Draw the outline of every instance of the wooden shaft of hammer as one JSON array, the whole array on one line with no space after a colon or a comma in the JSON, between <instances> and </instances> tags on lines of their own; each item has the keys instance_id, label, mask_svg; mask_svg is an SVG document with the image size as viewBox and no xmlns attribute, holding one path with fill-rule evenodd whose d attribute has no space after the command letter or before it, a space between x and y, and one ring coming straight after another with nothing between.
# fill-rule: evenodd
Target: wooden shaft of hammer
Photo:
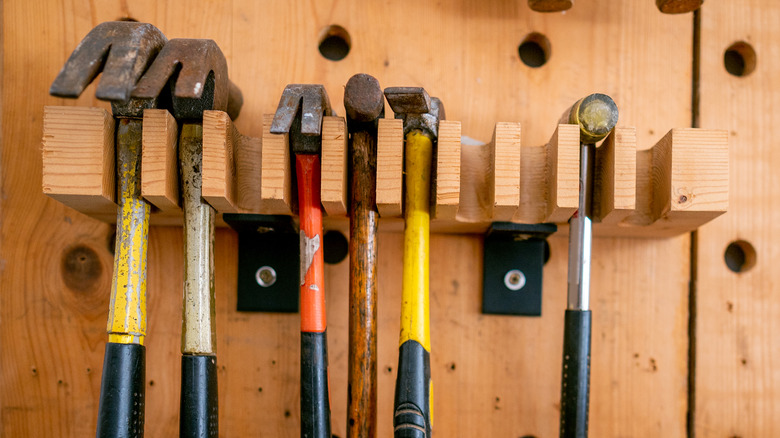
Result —
<instances>
[{"instance_id":1,"label":"wooden shaft of hammer","mask_svg":"<svg viewBox=\"0 0 780 438\"><path fill-rule=\"evenodd\" d=\"M349 354L348 377L347 438L376 437L377 407L377 240L378 215L376 205L376 134L368 131L352 132L351 146L349 266L350 264L349 297Z\"/></svg>"}]
</instances>

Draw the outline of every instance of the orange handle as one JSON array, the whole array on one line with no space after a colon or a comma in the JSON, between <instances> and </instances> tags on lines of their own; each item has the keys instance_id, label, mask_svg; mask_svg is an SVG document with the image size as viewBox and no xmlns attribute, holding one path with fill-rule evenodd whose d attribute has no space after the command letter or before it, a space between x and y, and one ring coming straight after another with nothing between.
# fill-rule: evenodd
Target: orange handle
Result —
<instances>
[{"instance_id":1,"label":"orange handle","mask_svg":"<svg viewBox=\"0 0 780 438\"><path fill-rule=\"evenodd\" d=\"M324 262L322 244L323 228L320 192L321 180L320 158L318 155L296 154L296 168L299 206L301 251L301 332L324 332L326 328L325 298L324 291Z\"/></svg>"}]
</instances>

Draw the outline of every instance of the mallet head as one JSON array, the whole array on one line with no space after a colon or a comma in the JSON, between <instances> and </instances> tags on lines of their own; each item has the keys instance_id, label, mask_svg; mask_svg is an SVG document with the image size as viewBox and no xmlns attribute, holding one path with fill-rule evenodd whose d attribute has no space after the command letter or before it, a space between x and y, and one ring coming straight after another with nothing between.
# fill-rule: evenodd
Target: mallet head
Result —
<instances>
[{"instance_id":1,"label":"mallet head","mask_svg":"<svg viewBox=\"0 0 780 438\"><path fill-rule=\"evenodd\" d=\"M165 86L170 82L173 115L178 119L201 120L204 110L227 110L230 117L234 120L238 115L243 99L239 90L229 82L227 64L224 55L215 42L207 39L172 39L164 47L132 92L134 98L149 98L160 94Z\"/></svg>"},{"instance_id":2,"label":"mallet head","mask_svg":"<svg viewBox=\"0 0 780 438\"><path fill-rule=\"evenodd\" d=\"M291 84L286 86L280 99L270 130L274 134L290 133L293 153L314 154L320 153L322 124L324 116L334 115L325 87L318 84Z\"/></svg>"},{"instance_id":3,"label":"mallet head","mask_svg":"<svg viewBox=\"0 0 780 438\"><path fill-rule=\"evenodd\" d=\"M419 129L433 136L434 138L438 136L438 122L445 119L445 114L443 105L439 99L435 97L431 98L425 90L421 87L390 87L385 89L384 93L390 106L395 114L395 119L404 119L404 134L408 133L411 129Z\"/></svg>"},{"instance_id":4,"label":"mallet head","mask_svg":"<svg viewBox=\"0 0 780 438\"><path fill-rule=\"evenodd\" d=\"M384 95L377 79L370 75L361 73L352 76L346 84L344 96L344 105L346 110L348 126L356 128L361 125L366 125L375 126L378 119L384 116Z\"/></svg>"},{"instance_id":5,"label":"mallet head","mask_svg":"<svg viewBox=\"0 0 780 438\"><path fill-rule=\"evenodd\" d=\"M166 38L160 30L150 24L124 21L102 22L90 31L75 49L50 87L50 94L55 96L77 98L102 70L103 74L96 90L96 98L114 102L114 114L118 116L139 116L144 108L156 106L156 94L143 102L131 102L131 91L166 42Z\"/></svg>"},{"instance_id":6,"label":"mallet head","mask_svg":"<svg viewBox=\"0 0 780 438\"><path fill-rule=\"evenodd\" d=\"M598 93L594 93L576 102L562 119L565 123L576 124L580 126L580 143L593 144L605 138L617 124L619 112L617 106L613 100L607 95Z\"/></svg>"}]
</instances>

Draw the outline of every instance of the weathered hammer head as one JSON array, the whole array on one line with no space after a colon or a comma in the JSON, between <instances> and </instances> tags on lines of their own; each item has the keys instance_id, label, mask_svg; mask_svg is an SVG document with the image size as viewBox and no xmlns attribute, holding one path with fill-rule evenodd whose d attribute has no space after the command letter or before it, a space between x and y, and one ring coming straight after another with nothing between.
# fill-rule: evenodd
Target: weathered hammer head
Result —
<instances>
[{"instance_id":1,"label":"weathered hammer head","mask_svg":"<svg viewBox=\"0 0 780 438\"><path fill-rule=\"evenodd\" d=\"M77 98L102 70L102 77L96 91L96 97L116 103L114 114L120 116L138 116L145 107L155 106L156 100L152 99L141 102L129 102L133 87L166 42L166 38L158 28L146 23L118 21L101 23L90 31L75 49L50 87L50 94L55 96ZM121 107L120 113L116 112Z\"/></svg>"},{"instance_id":2,"label":"weathered hammer head","mask_svg":"<svg viewBox=\"0 0 780 438\"><path fill-rule=\"evenodd\" d=\"M344 104L347 115L347 120L349 131L358 130L366 128L375 128L378 119L384 116L384 97L381 88L377 79L367 74L360 73L352 76L348 81L345 88L344 97Z\"/></svg>"},{"instance_id":3,"label":"weathered hammer head","mask_svg":"<svg viewBox=\"0 0 780 438\"><path fill-rule=\"evenodd\" d=\"M201 39L171 39L164 47L132 92L134 98L148 98L158 95L169 82L172 96L172 108L175 118L187 120L201 119L205 110L229 110L230 117L234 119L239 115L242 99L240 90L229 82L227 64L224 55L213 40Z\"/></svg>"},{"instance_id":4,"label":"weathered hammer head","mask_svg":"<svg viewBox=\"0 0 780 438\"><path fill-rule=\"evenodd\" d=\"M321 142L321 133L323 116L334 115L325 87L318 84L289 84L283 92L269 132L276 134L290 133L293 153L316 154L320 152Z\"/></svg>"},{"instance_id":5,"label":"weathered hammer head","mask_svg":"<svg viewBox=\"0 0 780 438\"><path fill-rule=\"evenodd\" d=\"M445 114L443 105L439 99L434 97L432 99L422 87L390 87L385 89L385 95L390 106L395 114L395 118L404 120L404 132L405 134L414 129L421 129L434 137L438 137L438 122L445 119Z\"/></svg>"}]
</instances>

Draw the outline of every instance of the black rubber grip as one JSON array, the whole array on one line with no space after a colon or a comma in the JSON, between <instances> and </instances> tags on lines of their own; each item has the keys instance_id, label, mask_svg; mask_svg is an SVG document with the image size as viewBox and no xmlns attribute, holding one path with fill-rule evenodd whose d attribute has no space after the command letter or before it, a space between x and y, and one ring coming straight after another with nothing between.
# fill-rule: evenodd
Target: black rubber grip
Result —
<instances>
[{"instance_id":1,"label":"black rubber grip","mask_svg":"<svg viewBox=\"0 0 780 438\"><path fill-rule=\"evenodd\" d=\"M301 332L301 438L331 438L330 410L329 401L328 374L327 341L326 332Z\"/></svg>"},{"instance_id":2,"label":"black rubber grip","mask_svg":"<svg viewBox=\"0 0 780 438\"><path fill-rule=\"evenodd\" d=\"M180 415L180 438L205 438L218 437L218 396L216 355L182 355L182 364L181 396Z\"/></svg>"},{"instance_id":3,"label":"black rubber grip","mask_svg":"<svg viewBox=\"0 0 780 438\"><path fill-rule=\"evenodd\" d=\"M106 344L101 385L96 436L98 438L142 438L144 434L145 362L145 347L137 344L110 343Z\"/></svg>"},{"instance_id":4,"label":"black rubber grip","mask_svg":"<svg viewBox=\"0 0 780 438\"><path fill-rule=\"evenodd\" d=\"M591 311L566 310L565 317L561 397L560 438L584 438L588 436L589 386L590 372L591 318Z\"/></svg>"},{"instance_id":5,"label":"black rubber grip","mask_svg":"<svg viewBox=\"0 0 780 438\"><path fill-rule=\"evenodd\" d=\"M394 413L393 424L395 438L431 438L430 407L430 353L417 341L410 340L405 342L400 346L398 371L395 390Z\"/></svg>"}]
</instances>

